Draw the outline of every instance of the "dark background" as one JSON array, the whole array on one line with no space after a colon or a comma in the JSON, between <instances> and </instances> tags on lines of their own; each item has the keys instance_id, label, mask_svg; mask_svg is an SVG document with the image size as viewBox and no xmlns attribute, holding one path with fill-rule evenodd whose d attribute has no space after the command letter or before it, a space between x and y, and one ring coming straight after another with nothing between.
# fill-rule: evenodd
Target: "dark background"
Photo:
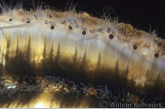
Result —
<instances>
[{"instance_id":1,"label":"dark background","mask_svg":"<svg viewBox=\"0 0 165 109\"><path fill-rule=\"evenodd\" d=\"M104 13L108 14L109 12L112 17L112 18L117 17L119 18L119 22L123 22L132 24L135 28L143 30L149 32L150 27L149 25L150 23L152 31L157 29L156 33L157 33L159 37L165 38L165 0L40 0L39 3L43 2L47 5L49 5L58 9L63 10L68 9L71 3L75 4L77 3L76 11L83 11L87 12L93 16L95 16L101 18L101 17ZM31 7L32 0L23 0L24 4L27 8L30 7ZM12 1L15 3L20 0L4 0L7 4L11 4L9 3ZM35 4L37 5L38 1L39 0L35 0Z\"/></svg>"}]
</instances>

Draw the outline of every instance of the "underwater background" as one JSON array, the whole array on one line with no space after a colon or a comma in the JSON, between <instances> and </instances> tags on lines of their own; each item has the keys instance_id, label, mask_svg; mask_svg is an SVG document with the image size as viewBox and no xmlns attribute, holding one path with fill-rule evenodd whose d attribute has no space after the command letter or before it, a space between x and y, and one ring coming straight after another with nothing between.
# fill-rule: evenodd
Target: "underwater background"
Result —
<instances>
[{"instance_id":1,"label":"underwater background","mask_svg":"<svg viewBox=\"0 0 165 109\"><path fill-rule=\"evenodd\" d=\"M127 0L40 0L39 3L40 4L41 4L41 2L46 3L43 5L48 5L52 9L60 10L64 11L69 9L70 5L73 4L73 5L77 4L76 10L79 12L81 11L86 12L95 17L101 18L104 14L104 12L107 16L110 12L110 15L112 16L112 20L113 19L119 18L119 22L128 23L132 25L134 27L138 29L143 30L147 32L149 32L150 26L148 25L151 25L151 29L152 31L157 29L156 33L158 34L158 37L165 38L164 23L165 25L165 1L161 0L154 0L156 1L148 0L144 1L136 0L129 1L129 0L125 1ZM34 8L32 0L24 0L22 1L25 9L30 10L30 8ZM4 0L5 3L9 5L12 1L13 6L19 1L20 3L20 0ZM35 7L38 3L38 0L34 0Z\"/></svg>"}]
</instances>

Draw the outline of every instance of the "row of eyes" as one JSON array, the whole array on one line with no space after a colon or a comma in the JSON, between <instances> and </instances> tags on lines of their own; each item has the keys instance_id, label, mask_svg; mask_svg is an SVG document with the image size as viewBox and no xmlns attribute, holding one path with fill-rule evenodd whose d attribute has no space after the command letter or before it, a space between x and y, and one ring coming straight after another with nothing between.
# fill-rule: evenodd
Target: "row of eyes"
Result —
<instances>
[{"instance_id":1,"label":"row of eyes","mask_svg":"<svg viewBox=\"0 0 165 109\"><path fill-rule=\"evenodd\" d=\"M155 52L154 57L158 58L156 57L159 57L159 55L160 54L156 53ZM109 36L109 39L113 39L113 35L111 33ZM133 49L136 50L137 49L137 45L133 45ZM83 30L82 33L84 36L86 33L86 31ZM54 29L54 26L52 25L51 24L50 29ZM72 28L69 24L68 29L71 30L72 30ZM159 43L157 44L160 46L163 44ZM12 21L11 17L9 20L10 21ZM30 21L25 22L28 23L30 23Z\"/></svg>"},{"instance_id":2,"label":"row of eyes","mask_svg":"<svg viewBox=\"0 0 165 109\"><path fill-rule=\"evenodd\" d=\"M111 34L109 35L109 39L113 39L114 36ZM160 54L156 53L155 52L154 57L158 58L156 57L159 57L159 55ZM133 48L134 49L136 50L137 49L137 45L134 45ZM85 35L87 33L84 31L82 31L82 34ZM71 26L67 27L70 29L68 30L72 30L72 27ZM53 25L49 28L54 29L54 26ZM158 43L159 46L161 46L161 43Z\"/></svg>"}]
</instances>

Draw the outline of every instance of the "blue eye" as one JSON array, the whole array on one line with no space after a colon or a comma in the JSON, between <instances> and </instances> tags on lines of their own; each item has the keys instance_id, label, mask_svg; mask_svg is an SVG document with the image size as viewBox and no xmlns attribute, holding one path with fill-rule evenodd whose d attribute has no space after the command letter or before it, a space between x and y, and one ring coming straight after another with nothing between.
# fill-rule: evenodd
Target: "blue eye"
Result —
<instances>
[{"instance_id":1,"label":"blue eye","mask_svg":"<svg viewBox=\"0 0 165 109\"><path fill-rule=\"evenodd\" d=\"M51 24L50 29L54 29L54 26L52 25Z\"/></svg>"},{"instance_id":2,"label":"blue eye","mask_svg":"<svg viewBox=\"0 0 165 109\"><path fill-rule=\"evenodd\" d=\"M160 54L156 53L154 55L156 58L160 56L158 55Z\"/></svg>"},{"instance_id":3,"label":"blue eye","mask_svg":"<svg viewBox=\"0 0 165 109\"><path fill-rule=\"evenodd\" d=\"M133 49L137 49L137 46L135 45L134 44Z\"/></svg>"},{"instance_id":4,"label":"blue eye","mask_svg":"<svg viewBox=\"0 0 165 109\"><path fill-rule=\"evenodd\" d=\"M84 31L81 33L84 35L87 33Z\"/></svg>"},{"instance_id":5,"label":"blue eye","mask_svg":"<svg viewBox=\"0 0 165 109\"><path fill-rule=\"evenodd\" d=\"M72 30L72 28L69 24L69 28L68 26L69 30Z\"/></svg>"},{"instance_id":6,"label":"blue eye","mask_svg":"<svg viewBox=\"0 0 165 109\"><path fill-rule=\"evenodd\" d=\"M25 22L28 23L30 23L30 21Z\"/></svg>"},{"instance_id":7,"label":"blue eye","mask_svg":"<svg viewBox=\"0 0 165 109\"><path fill-rule=\"evenodd\" d=\"M109 39L113 39L113 35L111 35L113 34L109 35Z\"/></svg>"},{"instance_id":8,"label":"blue eye","mask_svg":"<svg viewBox=\"0 0 165 109\"><path fill-rule=\"evenodd\" d=\"M162 46L162 42L161 44L159 41L158 46Z\"/></svg>"},{"instance_id":9,"label":"blue eye","mask_svg":"<svg viewBox=\"0 0 165 109\"><path fill-rule=\"evenodd\" d=\"M9 20L10 21L12 21L11 17Z\"/></svg>"}]
</instances>

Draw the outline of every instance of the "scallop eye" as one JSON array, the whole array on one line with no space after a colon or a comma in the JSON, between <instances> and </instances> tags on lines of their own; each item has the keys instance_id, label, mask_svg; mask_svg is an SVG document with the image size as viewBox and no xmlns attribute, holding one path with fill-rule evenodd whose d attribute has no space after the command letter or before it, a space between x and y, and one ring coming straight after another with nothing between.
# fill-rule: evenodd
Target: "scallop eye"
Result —
<instances>
[{"instance_id":1,"label":"scallop eye","mask_svg":"<svg viewBox=\"0 0 165 109\"><path fill-rule=\"evenodd\" d=\"M28 23L30 23L30 21L25 22Z\"/></svg>"},{"instance_id":2,"label":"scallop eye","mask_svg":"<svg viewBox=\"0 0 165 109\"><path fill-rule=\"evenodd\" d=\"M72 28L69 24L69 28L68 26L69 30L72 30Z\"/></svg>"},{"instance_id":3,"label":"scallop eye","mask_svg":"<svg viewBox=\"0 0 165 109\"><path fill-rule=\"evenodd\" d=\"M12 21L11 17L9 20L10 21Z\"/></svg>"},{"instance_id":4,"label":"scallop eye","mask_svg":"<svg viewBox=\"0 0 165 109\"><path fill-rule=\"evenodd\" d=\"M137 46L135 45L134 44L133 49L137 49Z\"/></svg>"},{"instance_id":5,"label":"scallop eye","mask_svg":"<svg viewBox=\"0 0 165 109\"><path fill-rule=\"evenodd\" d=\"M160 54L156 53L154 55L156 58L160 56L158 55Z\"/></svg>"},{"instance_id":6,"label":"scallop eye","mask_svg":"<svg viewBox=\"0 0 165 109\"><path fill-rule=\"evenodd\" d=\"M52 25L51 24L50 29L54 29L54 26Z\"/></svg>"},{"instance_id":7,"label":"scallop eye","mask_svg":"<svg viewBox=\"0 0 165 109\"><path fill-rule=\"evenodd\" d=\"M158 46L162 46L162 42L161 44L159 41Z\"/></svg>"},{"instance_id":8,"label":"scallop eye","mask_svg":"<svg viewBox=\"0 0 165 109\"><path fill-rule=\"evenodd\" d=\"M111 35L113 34L109 35L109 39L113 39L113 35Z\"/></svg>"},{"instance_id":9,"label":"scallop eye","mask_svg":"<svg viewBox=\"0 0 165 109\"><path fill-rule=\"evenodd\" d=\"M84 35L87 33L84 31L81 33Z\"/></svg>"}]
</instances>

